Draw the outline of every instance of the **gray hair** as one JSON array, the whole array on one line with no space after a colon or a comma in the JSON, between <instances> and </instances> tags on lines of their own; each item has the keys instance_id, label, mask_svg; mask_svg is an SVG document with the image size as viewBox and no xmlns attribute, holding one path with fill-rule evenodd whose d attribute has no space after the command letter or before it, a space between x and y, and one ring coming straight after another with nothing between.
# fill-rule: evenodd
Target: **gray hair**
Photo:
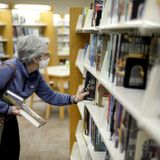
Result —
<instances>
[{"instance_id":1,"label":"gray hair","mask_svg":"<svg viewBox=\"0 0 160 160\"><path fill-rule=\"evenodd\" d=\"M27 63L31 63L33 58L33 57L37 57L47 52L48 45L48 41L47 38L43 38L38 36L32 35L27 35L29 36L24 36L18 39L17 46L18 58L22 61Z\"/></svg>"}]
</instances>

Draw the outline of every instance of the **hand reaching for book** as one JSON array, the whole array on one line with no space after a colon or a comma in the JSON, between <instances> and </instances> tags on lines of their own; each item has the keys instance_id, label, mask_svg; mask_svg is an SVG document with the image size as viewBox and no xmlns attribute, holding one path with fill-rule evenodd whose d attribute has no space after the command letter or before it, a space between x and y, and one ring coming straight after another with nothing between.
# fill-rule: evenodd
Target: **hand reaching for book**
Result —
<instances>
[{"instance_id":1,"label":"hand reaching for book","mask_svg":"<svg viewBox=\"0 0 160 160\"><path fill-rule=\"evenodd\" d=\"M83 100L85 99L83 98L89 94L89 92L84 92L84 87L80 87L78 90L78 91L75 97L74 98L74 103L77 103Z\"/></svg>"},{"instance_id":2,"label":"hand reaching for book","mask_svg":"<svg viewBox=\"0 0 160 160\"><path fill-rule=\"evenodd\" d=\"M10 113L17 116L21 116L20 110L21 109L15 106L11 106L10 109Z\"/></svg>"}]
</instances>

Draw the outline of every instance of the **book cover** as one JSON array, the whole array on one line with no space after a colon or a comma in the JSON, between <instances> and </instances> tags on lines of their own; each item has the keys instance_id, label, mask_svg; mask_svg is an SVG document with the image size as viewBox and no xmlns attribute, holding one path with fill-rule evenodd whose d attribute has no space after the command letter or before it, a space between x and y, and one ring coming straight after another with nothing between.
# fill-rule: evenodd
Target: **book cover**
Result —
<instances>
[{"instance_id":1,"label":"book cover","mask_svg":"<svg viewBox=\"0 0 160 160\"><path fill-rule=\"evenodd\" d=\"M107 44L106 46L107 42L108 44L109 36L107 36L104 34L98 34L97 42L96 53L96 71L100 72L101 71L105 56L106 51L107 49Z\"/></svg>"},{"instance_id":2,"label":"book cover","mask_svg":"<svg viewBox=\"0 0 160 160\"><path fill-rule=\"evenodd\" d=\"M3 42L0 42L0 56L4 56L5 52L4 54L4 47Z\"/></svg>"},{"instance_id":3,"label":"book cover","mask_svg":"<svg viewBox=\"0 0 160 160\"><path fill-rule=\"evenodd\" d=\"M113 34L111 34L109 43L107 44L108 46L107 45L108 49L107 48L108 52L107 61L106 67L107 71L107 78L108 80L110 76L111 66L112 55L113 49Z\"/></svg>"},{"instance_id":4,"label":"book cover","mask_svg":"<svg viewBox=\"0 0 160 160\"><path fill-rule=\"evenodd\" d=\"M125 71L124 82L124 87L130 88L145 89L146 85L147 72L148 64L148 59L144 58L127 58L126 63Z\"/></svg>"},{"instance_id":5,"label":"book cover","mask_svg":"<svg viewBox=\"0 0 160 160\"><path fill-rule=\"evenodd\" d=\"M125 73L125 65L126 59L128 55L129 49L129 44L130 36L126 34L122 34L121 37L119 45L118 43L120 50L119 48L119 52L116 59L116 63L115 78L115 84L119 86L123 86L124 77Z\"/></svg>"},{"instance_id":6,"label":"book cover","mask_svg":"<svg viewBox=\"0 0 160 160\"><path fill-rule=\"evenodd\" d=\"M95 67L96 65L95 66L96 58L96 54L97 40L97 35L95 34L91 34L90 39L90 51L89 56L90 66Z\"/></svg>"},{"instance_id":7,"label":"book cover","mask_svg":"<svg viewBox=\"0 0 160 160\"><path fill-rule=\"evenodd\" d=\"M2 99L11 105L13 105L19 107L21 115L23 116L30 122L37 127L40 127L46 123L46 121L41 117L37 114L30 108L25 104L23 98L22 98L14 93L8 90L2 95Z\"/></svg>"},{"instance_id":8,"label":"book cover","mask_svg":"<svg viewBox=\"0 0 160 160\"><path fill-rule=\"evenodd\" d=\"M143 11L145 0L133 0L133 4L132 8L133 6L132 10L131 19L134 19L141 18L141 17L143 13Z\"/></svg>"},{"instance_id":9,"label":"book cover","mask_svg":"<svg viewBox=\"0 0 160 160\"><path fill-rule=\"evenodd\" d=\"M86 76L85 82L84 89L86 92L89 92L89 95L85 96L84 99L87 100L91 100L91 101L95 99L96 84L96 79L91 73L87 71Z\"/></svg>"},{"instance_id":10,"label":"book cover","mask_svg":"<svg viewBox=\"0 0 160 160\"><path fill-rule=\"evenodd\" d=\"M96 53L96 71L100 71L101 58L102 54L102 47L103 41L102 34L99 34L97 40L97 46L96 50L97 48Z\"/></svg>"},{"instance_id":11,"label":"book cover","mask_svg":"<svg viewBox=\"0 0 160 160\"><path fill-rule=\"evenodd\" d=\"M117 52L118 40L118 36L119 35L115 34L113 36L113 43L112 56L110 70L110 77L109 78L111 82L114 82L114 78L115 68L116 56Z\"/></svg>"}]
</instances>

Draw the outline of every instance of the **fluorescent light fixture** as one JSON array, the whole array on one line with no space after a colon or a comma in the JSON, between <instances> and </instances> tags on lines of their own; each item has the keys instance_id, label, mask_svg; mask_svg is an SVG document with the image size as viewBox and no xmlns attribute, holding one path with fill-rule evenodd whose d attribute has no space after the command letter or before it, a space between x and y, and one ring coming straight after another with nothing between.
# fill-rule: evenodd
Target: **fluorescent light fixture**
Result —
<instances>
[{"instance_id":1,"label":"fluorescent light fixture","mask_svg":"<svg viewBox=\"0 0 160 160\"><path fill-rule=\"evenodd\" d=\"M8 4L0 3L0 9L4 9L8 8Z\"/></svg>"},{"instance_id":2,"label":"fluorescent light fixture","mask_svg":"<svg viewBox=\"0 0 160 160\"><path fill-rule=\"evenodd\" d=\"M17 4L13 7L16 9L30 10L35 10L42 11L46 11L51 10L51 6L47 5L42 5L28 4Z\"/></svg>"}]
</instances>

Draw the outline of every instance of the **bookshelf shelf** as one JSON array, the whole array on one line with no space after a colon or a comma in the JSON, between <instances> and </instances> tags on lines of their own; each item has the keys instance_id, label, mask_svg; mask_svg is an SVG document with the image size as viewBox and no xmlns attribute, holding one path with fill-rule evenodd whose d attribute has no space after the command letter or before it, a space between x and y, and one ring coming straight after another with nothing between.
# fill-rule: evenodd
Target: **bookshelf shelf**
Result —
<instances>
[{"instance_id":1,"label":"bookshelf shelf","mask_svg":"<svg viewBox=\"0 0 160 160\"><path fill-rule=\"evenodd\" d=\"M126 22L122 23L112 24L108 24L103 26L103 25L99 27L99 31L102 32L116 30L120 30L125 29L123 30L130 29L142 29L149 30L147 29L151 30L160 29L160 24L155 22L153 22L146 20L133 20Z\"/></svg>"},{"instance_id":2,"label":"bookshelf shelf","mask_svg":"<svg viewBox=\"0 0 160 160\"><path fill-rule=\"evenodd\" d=\"M76 65L82 75L83 75L83 69L84 71L83 66L77 65Z\"/></svg>"},{"instance_id":3,"label":"bookshelf shelf","mask_svg":"<svg viewBox=\"0 0 160 160\"><path fill-rule=\"evenodd\" d=\"M105 152L98 152L94 151L94 148L91 142L90 137L85 135L84 133L83 135L87 144L88 149L91 156L92 160L104 160L105 156Z\"/></svg>"},{"instance_id":4,"label":"bookshelf shelf","mask_svg":"<svg viewBox=\"0 0 160 160\"><path fill-rule=\"evenodd\" d=\"M0 23L0 27L5 27L7 25L4 23Z\"/></svg>"},{"instance_id":5,"label":"bookshelf shelf","mask_svg":"<svg viewBox=\"0 0 160 160\"><path fill-rule=\"evenodd\" d=\"M76 134L77 143L79 148L80 154L82 160L85 160L85 156L86 157L88 152L88 148L87 148L85 140L82 133L83 122L84 121L80 120L77 127Z\"/></svg>"},{"instance_id":6,"label":"bookshelf shelf","mask_svg":"<svg viewBox=\"0 0 160 160\"><path fill-rule=\"evenodd\" d=\"M64 24L60 25L56 25L53 27L65 27L69 28L71 26L67 25L62 25Z\"/></svg>"},{"instance_id":7,"label":"bookshelf shelf","mask_svg":"<svg viewBox=\"0 0 160 160\"><path fill-rule=\"evenodd\" d=\"M18 26L25 27L47 27L47 24L13 24L13 26L18 27Z\"/></svg>"},{"instance_id":8,"label":"bookshelf shelf","mask_svg":"<svg viewBox=\"0 0 160 160\"><path fill-rule=\"evenodd\" d=\"M85 28L81 29L83 30L83 33L95 33L99 31L99 29L95 27L91 27L89 28Z\"/></svg>"},{"instance_id":9,"label":"bookshelf shelf","mask_svg":"<svg viewBox=\"0 0 160 160\"><path fill-rule=\"evenodd\" d=\"M58 36L69 36L69 33L58 33Z\"/></svg>"},{"instance_id":10,"label":"bookshelf shelf","mask_svg":"<svg viewBox=\"0 0 160 160\"><path fill-rule=\"evenodd\" d=\"M83 33L83 28L78 28L77 30L76 28L76 33Z\"/></svg>"},{"instance_id":11,"label":"bookshelf shelf","mask_svg":"<svg viewBox=\"0 0 160 160\"><path fill-rule=\"evenodd\" d=\"M9 55L0 55L0 58L9 58Z\"/></svg>"},{"instance_id":12,"label":"bookshelf shelf","mask_svg":"<svg viewBox=\"0 0 160 160\"><path fill-rule=\"evenodd\" d=\"M86 102L82 101L77 104L78 106L79 111L82 118L83 120L84 118L84 109L85 103Z\"/></svg>"},{"instance_id":13,"label":"bookshelf shelf","mask_svg":"<svg viewBox=\"0 0 160 160\"><path fill-rule=\"evenodd\" d=\"M58 41L58 43L69 43L69 41L65 40L61 40L63 41Z\"/></svg>"},{"instance_id":14,"label":"bookshelf shelf","mask_svg":"<svg viewBox=\"0 0 160 160\"><path fill-rule=\"evenodd\" d=\"M90 114L92 117L98 129L99 127L99 129L102 128L103 120L104 116L103 116L105 112L105 109L101 107L97 107L97 106L92 103L94 102L89 102L85 103L89 112L90 112Z\"/></svg>"},{"instance_id":15,"label":"bookshelf shelf","mask_svg":"<svg viewBox=\"0 0 160 160\"><path fill-rule=\"evenodd\" d=\"M154 30L152 31L160 29L160 24L155 22L153 22L146 20L133 20L131 21L121 23L117 23L113 24L102 25L98 27L81 28L77 29L76 32L79 33L95 33L99 32L104 33L110 31L117 31L126 30L124 31L132 29L149 30Z\"/></svg>"},{"instance_id":16,"label":"bookshelf shelf","mask_svg":"<svg viewBox=\"0 0 160 160\"><path fill-rule=\"evenodd\" d=\"M75 141L73 147L73 148L70 159L73 160L81 160L79 150L78 145Z\"/></svg>"},{"instance_id":17,"label":"bookshelf shelf","mask_svg":"<svg viewBox=\"0 0 160 160\"><path fill-rule=\"evenodd\" d=\"M88 66L90 65L85 64L84 66L90 73L94 75L97 80L115 97L134 118L139 121L140 115L140 107L142 104L143 99L145 91L144 90L132 89L125 88L120 86L116 86L112 83L105 79L99 74L96 73L95 69L93 69L93 67Z\"/></svg>"},{"instance_id":18,"label":"bookshelf shelf","mask_svg":"<svg viewBox=\"0 0 160 160\"><path fill-rule=\"evenodd\" d=\"M0 39L0 42L7 42L9 40L5 39Z\"/></svg>"},{"instance_id":19,"label":"bookshelf shelf","mask_svg":"<svg viewBox=\"0 0 160 160\"><path fill-rule=\"evenodd\" d=\"M99 29L101 32L111 30L127 29L131 29L140 28L141 27L143 23L142 24L142 20L132 20L132 21L121 23L113 24L109 24L105 26L100 26Z\"/></svg>"},{"instance_id":20,"label":"bookshelf shelf","mask_svg":"<svg viewBox=\"0 0 160 160\"><path fill-rule=\"evenodd\" d=\"M64 56L62 57L67 56L69 56L69 54L65 54L61 53L62 54L58 53L58 56Z\"/></svg>"}]
</instances>

